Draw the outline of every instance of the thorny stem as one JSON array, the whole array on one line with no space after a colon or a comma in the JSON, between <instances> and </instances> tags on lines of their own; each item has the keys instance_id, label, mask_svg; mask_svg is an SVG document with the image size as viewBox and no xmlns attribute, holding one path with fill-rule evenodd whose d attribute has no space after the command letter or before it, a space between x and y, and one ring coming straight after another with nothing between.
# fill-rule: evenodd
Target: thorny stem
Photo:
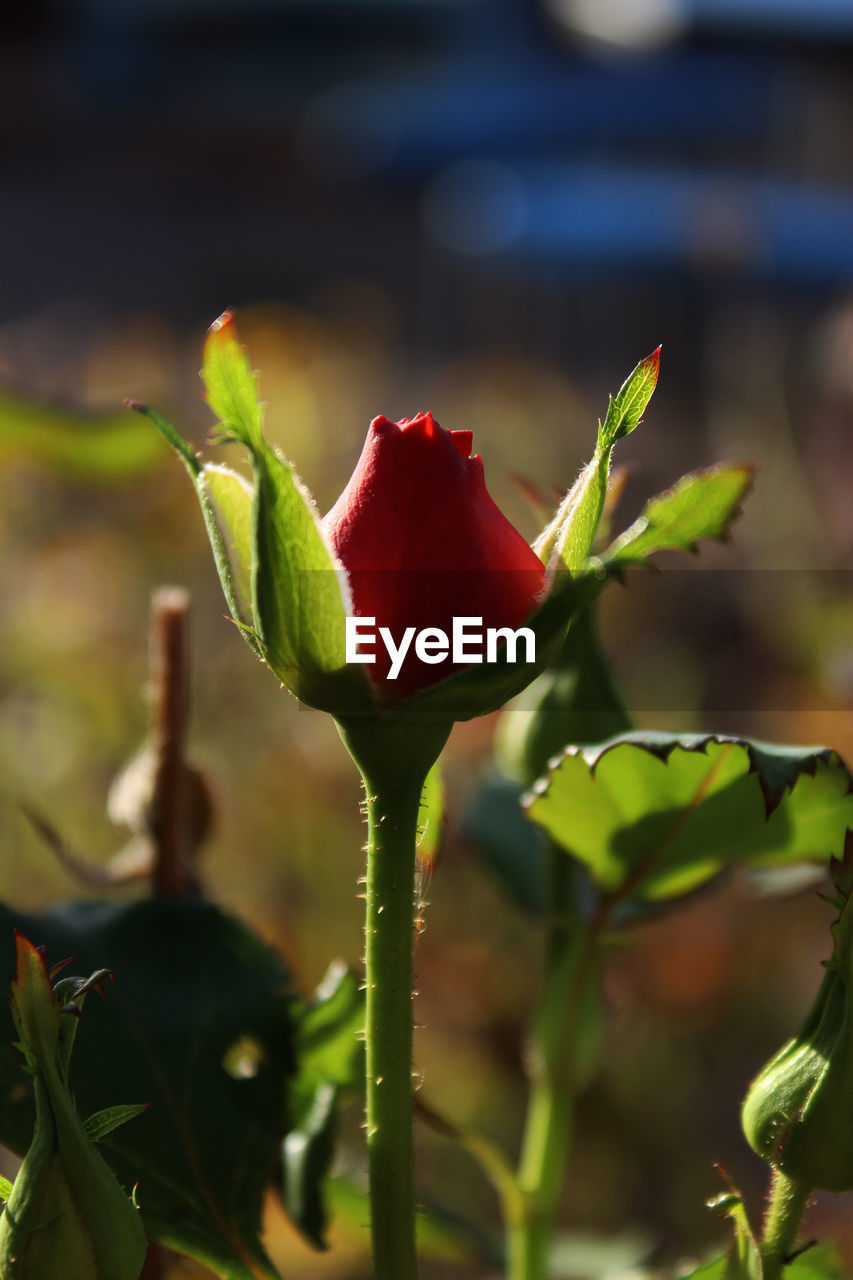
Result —
<instances>
[{"instance_id":1,"label":"thorny stem","mask_svg":"<svg viewBox=\"0 0 853 1280\"><path fill-rule=\"evenodd\" d=\"M795 1242L801 1219L811 1194L811 1187L790 1178L776 1167L773 1173L763 1226L760 1247L763 1280L778 1280L795 1250Z\"/></svg>"},{"instance_id":2,"label":"thorny stem","mask_svg":"<svg viewBox=\"0 0 853 1280\"><path fill-rule=\"evenodd\" d=\"M412 1103L412 963L416 841L421 794L425 778L446 740L450 725L418 725L369 718L339 722L339 732L360 770L364 783L368 824L365 923L366 1041L366 1124L375 1280L415 1280L417 1269L415 1238Z\"/></svg>"}]
</instances>

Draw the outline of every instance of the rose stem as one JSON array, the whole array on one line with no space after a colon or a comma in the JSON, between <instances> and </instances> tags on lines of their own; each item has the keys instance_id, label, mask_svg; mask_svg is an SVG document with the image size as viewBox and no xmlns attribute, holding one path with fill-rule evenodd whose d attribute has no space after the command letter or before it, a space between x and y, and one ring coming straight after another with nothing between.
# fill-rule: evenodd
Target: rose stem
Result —
<instances>
[{"instance_id":1,"label":"rose stem","mask_svg":"<svg viewBox=\"0 0 853 1280\"><path fill-rule=\"evenodd\" d=\"M152 745L156 758L151 827L155 845L152 891L155 897L169 897L185 892L192 884L186 864L186 770L184 760L184 743L188 701L187 635L190 603L188 592L182 588L167 585L154 591L151 604Z\"/></svg>"},{"instance_id":2,"label":"rose stem","mask_svg":"<svg viewBox=\"0 0 853 1280\"><path fill-rule=\"evenodd\" d=\"M763 1280L778 1280L794 1249L797 1232L812 1189L786 1175L777 1167L773 1172L762 1231L760 1246Z\"/></svg>"},{"instance_id":3,"label":"rose stem","mask_svg":"<svg viewBox=\"0 0 853 1280\"><path fill-rule=\"evenodd\" d=\"M415 856L420 799L424 782L449 733L450 725L413 724L370 718L338 722L339 731L363 777L368 819L365 938L366 1026L366 1124L375 1280L413 1280L417 1273L414 1207L412 1073L412 961L414 910Z\"/></svg>"},{"instance_id":4,"label":"rose stem","mask_svg":"<svg viewBox=\"0 0 853 1280\"><path fill-rule=\"evenodd\" d=\"M557 1212L571 1138L584 1007L592 984L596 982L601 941L614 901L603 898L589 924L580 923L574 913L571 861L564 852L551 845L548 850L549 888L549 919L546 937L544 990L532 1040L532 1080L517 1180L526 1209L519 1219L509 1222L507 1232L508 1280L546 1280L552 1231Z\"/></svg>"}]
</instances>

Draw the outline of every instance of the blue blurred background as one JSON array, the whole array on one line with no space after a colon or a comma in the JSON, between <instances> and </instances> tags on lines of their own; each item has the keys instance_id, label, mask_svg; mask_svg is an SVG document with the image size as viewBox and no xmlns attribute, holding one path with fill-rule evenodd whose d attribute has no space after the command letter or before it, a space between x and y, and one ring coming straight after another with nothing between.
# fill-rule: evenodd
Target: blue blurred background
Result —
<instances>
[{"instance_id":1,"label":"blue blurred background","mask_svg":"<svg viewBox=\"0 0 853 1280\"><path fill-rule=\"evenodd\" d=\"M762 470L732 545L606 597L603 635L638 721L662 727L734 730L790 741L825 741L853 758L853 613L849 576L853 539L853 10L848 0L252 0L37 0L0 13L0 838L0 894L30 908L76 892L18 815L17 800L34 799L90 858L105 859L120 842L103 813L108 781L144 734L147 594L161 580L185 581L195 598L195 744L219 794L219 828L204 869L209 888L287 952L298 987L309 991L334 953L359 961L359 828L355 779L326 719L296 708L251 661L226 621L194 502L180 470L120 402L126 395L158 404L201 445L211 424L195 378L204 329L225 306L234 307L269 405L268 425L327 510L347 479L370 417L432 410L445 427L473 429L493 496L529 537L537 531L516 476L550 497L569 486L593 447L596 417L636 361L663 342L662 381L644 424L621 449L630 471L619 519L627 524L645 498L690 468L728 457L757 461ZM568 1261L562 1275L594 1280L646 1252L665 1263L699 1252L721 1232L701 1202L718 1188L709 1162L721 1158L754 1198L764 1174L739 1137L736 1108L752 1072L792 1029L811 998L828 946L827 915L812 896L760 902L736 880L639 934L608 975L608 1065L585 1097L562 1225L625 1241L619 1262ZM459 820L489 756L491 720L460 727L449 748L450 831L419 950L419 1059L431 1101L516 1148L522 1121L522 1033L537 985L537 927L502 896L459 835ZM418 1162L424 1196L496 1229L496 1204L465 1157L423 1134ZM365 1233L344 1214L328 1258L309 1256L273 1205L269 1239L286 1275L365 1276ZM824 1196L813 1213L815 1232L850 1235L848 1201ZM451 1250L436 1277L495 1275L493 1262ZM360 1162L356 1114L347 1159Z\"/></svg>"}]
</instances>

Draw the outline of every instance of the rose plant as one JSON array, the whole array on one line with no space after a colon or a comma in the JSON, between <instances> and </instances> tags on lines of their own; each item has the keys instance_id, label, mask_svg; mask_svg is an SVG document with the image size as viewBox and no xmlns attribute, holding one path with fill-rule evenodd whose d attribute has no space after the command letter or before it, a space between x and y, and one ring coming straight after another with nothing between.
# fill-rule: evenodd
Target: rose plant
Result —
<instances>
[{"instance_id":1,"label":"rose plant","mask_svg":"<svg viewBox=\"0 0 853 1280\"><path fill-rule=\"evenodd\" d=\"M363 779L368 824L364 976L334 965L311 1000L296 999L279 955L203 897L186 849L184 804L193 774L183 759L185 652L164 620L153 652L156 689L146 787L136 796L134 826L155 856L152 901L80 903L35 917L0 903L0 924L77 961L94 979L53 986L40 953L20 940L12 1012L34 1086L21 1089L19 1048L0 1043L0 1140L26 1158L14 1186L1 1182L0 1252L48 1280L57 1238L84 1247L86 1274L133 1276L148 1238L195 1257L229 1280L272 1280L277 1274L259 1238L263 1198L275 1186L305 1240L325 1247L327 1190L339 1105L364 1091L375 1277L408 1280L416 1275L412 1116L465 1147L496 1187L505 1220L507 1280L547 1280L555 1273L552 1244L571 1146L574 1104L601 1057L602 971L610 945L629 946L631 922L663 913L737 864L763 873L840 853L853 820L853 778L830 749L781 746L715 733L676 735L634 729L597 637L596 606L602 588L664 551L693 551L702 539L724 537L752 480L752 467L729 462L691 473L650 501L629 528L612 538L614 444L637 426L656 384L659 352L641 362L609 404L590 460L531 546L491 501L469 431L445 431L428 412L397 422L375 417L351 480L323 519L290 463L267 444L254 376L228 313L210 328L201 371L220 436L247 449L253 476L202 460L156 410L137 405L179 452L195 487L232 619L255 655L304 703L331 713ZM433 859L442 803L438 757L454 723L507 705L498 721L494 774L484 780L464 825L543 938L541 991L524 1060L530 1098L518 1165L484 1135L468 1131L412 1085L412 953L416 865ZM849 1096L850 846L833 874L839 918L825 984L803 1029L759 1075L743 1107L743 1131L773 1169L765 1224L757 1231L733 1185L714 1205L735 1227L731 1249L699 1272L708 1280L828 1279L827 1263L797 1264L799 1222L813 1187L850 1187ZM119 979L105 1018L91 1012L67 1073L76 1006L106 965ZM485 655L435 642L461 619L489 630ZM350 645L353 624L369 622L398 646L366 655ZM29 818L68 868L83 865L49 822ZM41 1209L57 1188L86 1212L42 1220ZM123 1095L154 1105L108 1108L100 1101Z\"/></svg>"}]
</instances>

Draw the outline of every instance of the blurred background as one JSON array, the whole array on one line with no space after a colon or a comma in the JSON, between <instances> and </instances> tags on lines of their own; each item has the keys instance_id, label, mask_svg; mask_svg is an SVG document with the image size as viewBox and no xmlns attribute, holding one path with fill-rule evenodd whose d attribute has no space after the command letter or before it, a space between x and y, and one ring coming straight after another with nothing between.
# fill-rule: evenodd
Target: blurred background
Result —
<instances>
[{"instance_id":1,"label":"blurred background","mask_svg":"<svg viewBox=\"0 0 853 1280\"><path fill-rule=\"evenodd\" d=\"M833 746L853 759L853 500L853 8L844 0L34 0L0 15L0 895L30 909L79 893L19 816L18 801L33 800L89 858L104 861L122 841L104 814L109 781L145 735L148 594L160 582L181 582L193 592L193 746L217 793L218 827L203 868L208 888L287 954L298 990L310 992L334 955L359 962L361 839L355 775L327 717L301 709L254 663L225 614L198 511L182 470L122 398L155 402L201 447L211 424L196 377L205 327L227 306L234 308L268 402L268 434L288 451L325 511L348 479L370 417L431 410L445 427L473 429L493 497L528 537L537 531L517 477L550 496L570 485L593 446L596 419L635 362L663 342L662 381L642 427L619 448L631 471L617 521L627 525L646 498L691 468L725 458L758 462L761 473L730 544L608 592L602 621L606 646L640 725L712 729ZM578 1277L621 1274L644 1255L666 1265L700 1253L725 1233L702 1204L719 1186L710 1162L720 1159L756 1204L765 1171L738 1134L737 1105L753 1072L796 1026L819 982L831 913L810 893L764 901L735 878L641 929L609 967L606 1063L584 1096L561 1223ZM462 817L489 762L493 719L458 727L448 749L449 825L418 951L417 1057L428 1101L516 1150L523 1120L523 1032L537 988L539 926L504 897L462 834ZM474 1165L440 1137L418 1134L422 1198L497 1231L497 1203ZM285 1274L357 1280L370 1274L361 1218L340 1216L329 1255L313 1256L270 1204L268 1246ZM853 1239L850 1198L821 1196L812 1214L813 1233ZM495 1264L460 1249L424 1272L442 1278L494 1276ZM353 1114L346 1159L359 1170L358 1116Z\"/></svg>"}]
</instances>

